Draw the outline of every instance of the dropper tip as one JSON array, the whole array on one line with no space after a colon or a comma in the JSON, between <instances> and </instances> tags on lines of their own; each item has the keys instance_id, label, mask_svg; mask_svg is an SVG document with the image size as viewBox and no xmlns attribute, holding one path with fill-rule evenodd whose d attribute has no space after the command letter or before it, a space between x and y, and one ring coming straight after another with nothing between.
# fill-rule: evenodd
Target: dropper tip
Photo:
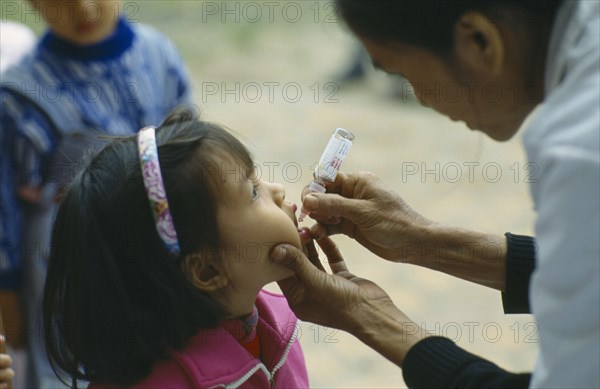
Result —
<instances>
[{"instance_id":1,"label":"dropper tip","mask_svg":"<svg viewBox=\"0 0 600 389\"><path fill-rule=\"evenodd\" d=\"M303 221L308 214L308 212L307 212L303 209L302 209L298 218L299 223L300 222L304 222Z\"/></svg>"}]
</instances>

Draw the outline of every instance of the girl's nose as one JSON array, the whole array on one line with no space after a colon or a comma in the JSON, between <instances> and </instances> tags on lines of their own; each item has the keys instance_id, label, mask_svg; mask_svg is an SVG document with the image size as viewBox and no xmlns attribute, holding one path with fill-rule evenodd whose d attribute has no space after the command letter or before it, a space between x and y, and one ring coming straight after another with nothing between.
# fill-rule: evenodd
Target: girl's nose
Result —
<instances>
[{"instance_id":1,"label":"girl's nose","mask_svg":"<svg viewBox=\"0 0 600 389\"><path fill-rule=\"evenodd\" d=\"M283 185L276 183L270 183L270 188L274 202L279 206L283 206L282 205L285 199L285 190Z\"/></svg>"}]
</instances>

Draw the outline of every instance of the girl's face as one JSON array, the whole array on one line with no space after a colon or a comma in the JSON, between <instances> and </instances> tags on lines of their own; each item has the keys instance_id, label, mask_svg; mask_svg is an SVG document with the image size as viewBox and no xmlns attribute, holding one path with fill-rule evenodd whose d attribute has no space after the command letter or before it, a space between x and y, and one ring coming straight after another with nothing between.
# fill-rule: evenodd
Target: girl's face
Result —
<instances>
[{"instance_id":1,"label":"girl's face","mask_svg":"<svg viewBox=\"0 0 600 389\"><path fill-rule=\"evenodd\" d=\"M301 248L295 213L297 208L295 204L285 200L285 191L282 185L264 181L256 177L254 171L247 172L241 164L228 158L223 163L218 170L221 172L220 195L217 200L217 218L222 245L221 254L226 264L231 284L241 290L258 290L268 283L286 278L292 275L289 270L273 263L269 258L270 249L280 243L288 243Z\"/></svg>"},{"instance_id":2,"label":"girl's face","mask_svg":"<svg viewBox=\"0 0 600 389\"><path fill-rule=\"evenodd\" d=\"M114 31L119 17L120 5L120 1L116 0L31 0L35 7L42 16L54 34L72 43L80 45L90 45L101 41L110 36Z\"/></svg>"}]
</instances>

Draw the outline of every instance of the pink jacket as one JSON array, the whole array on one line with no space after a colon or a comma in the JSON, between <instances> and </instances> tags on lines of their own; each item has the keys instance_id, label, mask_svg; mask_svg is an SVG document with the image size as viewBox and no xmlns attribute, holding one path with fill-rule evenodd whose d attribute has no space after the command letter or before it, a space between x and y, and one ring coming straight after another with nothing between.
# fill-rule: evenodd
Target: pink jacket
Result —
<instances>
[{"instance_id":1,"label":"pink jacket","mask_svg":"<svg viewBox=\"0 0 600 389\"><path fill-rule=\"evenodd\" d=\"M298 320L290 309L285 298L281 295L262 290L257 297L256 305L259 315L257 330L260 336L263 361L252 357L236 339L222 328L200 332L189 340L185 350L171 352L171 359L157 363L149 377L131 387L131 389L148 389L167 388L171 389L200 388L308 388L308 378L302 350L298 341L300 330ZM113 387L96 384L91 384L88 389L107 389Z\"/></svg>"}]
</instances>

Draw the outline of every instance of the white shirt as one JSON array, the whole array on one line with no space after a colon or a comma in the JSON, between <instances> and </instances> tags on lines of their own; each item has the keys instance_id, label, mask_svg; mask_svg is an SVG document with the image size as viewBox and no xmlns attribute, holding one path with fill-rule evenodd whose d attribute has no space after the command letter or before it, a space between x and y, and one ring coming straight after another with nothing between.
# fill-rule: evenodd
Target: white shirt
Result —
<instances>
[{"instance_id":1,"label":"white shirt","mask_svg":"<svg viewBox=\"0 0 600 389\"><path fill-rule=\"evenodd\" d=\"M18 62L33 48L36 41L36 36L26 25L8 20L6 21L0 22L0 74L9 66Z\"/></svg>"},{"instance_id":2,"label":"white shirt","mask_svg":"<svg viewBox=\"0 0 600 389\"><path fill-rule=\"evenodd\" d=\"M529 161L538 169L533 178L538 180L530 186L538 217L535 225L539 261L530 285L531 307L537 321L540 348L531 383L532 387L600 388L600 130L600 2L595 0L577 1L566 0L558 11L551 36L545 78L546 97L527 126L524 141Z\"/></svg>"}]
</instances>

